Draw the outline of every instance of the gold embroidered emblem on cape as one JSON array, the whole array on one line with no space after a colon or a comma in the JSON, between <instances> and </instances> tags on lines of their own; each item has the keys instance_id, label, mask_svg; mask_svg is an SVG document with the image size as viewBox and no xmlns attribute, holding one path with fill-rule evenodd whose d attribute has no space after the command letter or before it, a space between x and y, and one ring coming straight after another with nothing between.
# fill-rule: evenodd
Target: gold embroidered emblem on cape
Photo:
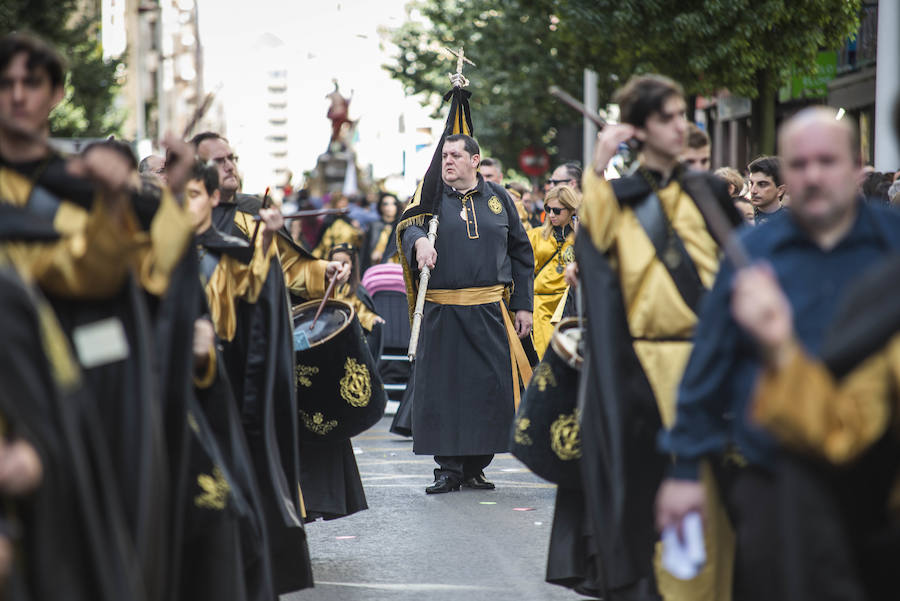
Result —
<instances>
[{"instance_id":1,"label":"gold embroidered emblem on cape","mask_svg":"<svg viewBox=\"0 0 900 601\"><path fill-rule=\"evenodd\" d=\"M555 387L558 385L551 367L545 363L541 363L535 370L533 374L533 379L537 384L539 391L544 392L548 386Z\"/></svg>"},{"instance_id":2,"label":"gold embroidered emblem on cape","mask_svg":"<svg viewBox=\"0 0 900 601\"><path fill-rule=\"evenodd\" d=\"M297 365L295 371L296 379L298 385L302 385L306 387L311 387L312 383L310 377L320 372L318 367L302 365Z\"/></svg>"},{"instance_id":3,"label":"gold embroidered emblem on cape","mask_svg":"<svg viewBox=\"0 0 900 601\"><path fill-rule=\"evenodd\" d=\"M527 431L531 424L530 419L525 417L521 417L516 420L514 437L515 443L525 446L531 446L534 442L527 433Z\"/></svg>"},{"instance_id":4,"label":"gold embroidered emblem on cape","mask_svg":"<svg viewBox=\"0 0 900 601\"><path fill-rule=\"evenodd\" d=\"M579 412L577 408L573 413L568 415L562 414L553 423L550 428L551 448L561 460L566 461L581 458L580 437Z\"/></svg>"},{"instance_id":5,"label":"gold embroidered emblem on cape","mask_svg":"<svg viewBox=\"0 0 900 601\"><path fill-rule=\"evenodd\" d=\"M339 423L335 420L331 420L325 421L323 414L319 412L317 412L311 416L302 410L298 410L306 428L316 434L324 436L334 429Z\"/></svg>"},{"instance_id":6,"label":"gold embroidered emblem on cape","mask_svg":"<svg viewBox=\"0 0 900 601\"><path fill-rule=\"evenodd\" d=\"M575 261L575 255L573 246L568 246L565 250L562 255L563 261L567 264L571 263Z\"/></svg>"},{"instance_id":7,"label":"gold embroidered emblem on cape","mask_svg":"<svg viewBox=\"0 0 900 601\"><path fill-rule=\"evenodd\" d=\"M201 474L197 476L197 482L199 486L204 492L194 498L194 502L197 507L216 510L221 510L225 508L230 491L230 487L225 478L223 473L219 467L215 465L212 475Z\"/></svg>"},{"instance_id":8,"label":"gold embroidered emblem on cape","mask_svg":"<svg viewBox=\"0 0 900 601\"><path fill-rule=\"evenodd\" d=\"M354 407L364 407L368 405L371 395L371 384L370 375L367 367L358 363L354 358L347 358L345 365L345 375L340 381L340 393L342 398L349 404Z\"/></svg>"},{"instance_id":9,"label":"gold embroidered emblem on cape","mask_svg":"<svg viewBox=\"0 0 900 601\"><path fill-rule=\"evenodd\" d=\"M496 195L489 198L488 205L491 211L495 214L499 214L503 211L503 206Z\"/></svg>"}]
</instances>

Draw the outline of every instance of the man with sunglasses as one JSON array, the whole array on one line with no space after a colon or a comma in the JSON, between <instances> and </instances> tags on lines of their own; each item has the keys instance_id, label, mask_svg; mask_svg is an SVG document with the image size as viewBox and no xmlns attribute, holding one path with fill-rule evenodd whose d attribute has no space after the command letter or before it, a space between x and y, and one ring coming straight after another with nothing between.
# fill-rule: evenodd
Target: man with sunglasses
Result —
<instances>
[{"instance_id":1,"label":"man with sunglasses","mask_svg":"<svg viewBox=\"0 0 900 601\"><path fill-rule=\"evenodd\" d=\"M555 186L562 185L568 185L573 187L580 192L581 191L582 169L576 162L567 162L557 167L552 173L550 178L545 182L544 187L545 193Z\"/></svg>"}]
</instances>

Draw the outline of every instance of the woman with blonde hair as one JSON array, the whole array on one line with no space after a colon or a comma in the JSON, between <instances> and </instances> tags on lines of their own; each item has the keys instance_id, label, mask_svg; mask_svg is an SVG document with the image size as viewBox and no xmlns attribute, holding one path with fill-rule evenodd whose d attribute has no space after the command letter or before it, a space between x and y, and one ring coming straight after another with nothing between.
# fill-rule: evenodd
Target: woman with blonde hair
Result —
<instances>
[{"instance_id":1,"label":"woman with blonde hair","mask_svg":"<svg viewBox=\"0 0 900 601\"><path fill-rule=\"evenodd\" d=\"M532 334L533 345L538 357L542 358L550 341L553 330L551 319L566 290L564 275L567 265L574 261L574 239L575 217L582 200L581 193L573 187L566 185L561 185L550 189L545 196L544 205L547 216L542 227L527 231L533 250L535 261L534 292L534 322Z\"/></svg>"}]
</instances>

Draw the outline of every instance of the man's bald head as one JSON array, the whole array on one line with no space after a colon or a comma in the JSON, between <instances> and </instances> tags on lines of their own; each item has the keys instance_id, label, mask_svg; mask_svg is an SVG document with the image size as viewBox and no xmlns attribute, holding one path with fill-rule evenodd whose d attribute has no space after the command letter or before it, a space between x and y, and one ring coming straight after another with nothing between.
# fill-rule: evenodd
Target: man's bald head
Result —
<instances>
[{"instance_id":1,"label":"man's bald head","mask_svg":"<svg viewBox=\"0 0 900 601\"><path fill-rule=\"evenodd\" d=\"M783 155L784 146L787 137L796 130L804 128L831 128L842 131L846 137L847 147L853 162L861 164L860 146L858 129L851 119L843 118L838 119L838 113L835 109L825 106L812 106L801 110L782 124L779 130L779 154Z\"/></svg>"},{"instance_id":2,"label":"man's bald head","mask_svg":"<svg viewBox=\"0 0 900 601\"><path fill-rule=\"evenodd\" d=\"M837 119L837 113L832 109L825 107L813 107L802 110L782 125L779 135L779 149L782 167L782 176L791 200L791 209L797 219L814 233L818 231L829 231L843 226L855 213L857 190L861 167L858 139L855 126L848 120Z\"/></svg>"}]
</instances>

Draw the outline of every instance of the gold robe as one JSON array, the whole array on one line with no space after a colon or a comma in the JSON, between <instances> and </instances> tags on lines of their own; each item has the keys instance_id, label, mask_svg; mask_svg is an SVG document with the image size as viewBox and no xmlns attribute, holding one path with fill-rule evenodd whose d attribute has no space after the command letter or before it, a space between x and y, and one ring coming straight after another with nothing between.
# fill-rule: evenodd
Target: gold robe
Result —
<instances>
[{"instance_id":1,"label":"gold robe","mask_svg":"<svg viewBox=\"0 0 900 601\"><path fill-rule=\"evenodd\" d=\"M210 311L210 316L217 336L222 340L231 341L235 335L237 323L237 313L236 300L241 299L251 303L257 302L269 270L271 261L277 254L276 244L273 239L266 253L262 253L260 235L251 263L247 265L226 254L222 254L216 267L204 286ZM200 253L206 252L201 248Z\"/></svg>"},{"instance_id":2,"label":"gold robe","mask_svg":"<svg viewBox=\"0 0 900 601\"><path fill-rule=\"evenodd\" d=\"M344 219L336 219L326 229L318 246L314 249L312 254L318 258L326 258L331 250L340 244L348 244L356 248L360 247L362 239L362 232Z\"/></svg>"},{"instance_id":3,"label":"gold robe","mask_svg":"<svg viewBox=\"0 0 900 601\"><path fill-rule=\"evenodd\" d=\"M810 357L798 346L793 351L789 362L783 367L764 371L755 394L752 412L755 420L774 434L789 447L821 457L836 465L849 464L891 429L900 434L900 335L895 335L881 351L872 355L840 380L836 380L821 362ZM890 511L900 517L900 474L897 474L890 501Z\"/></svg>"},{"instance_id":4,"label":"gold robe","mask_svg":"<svg viewBox=\"0 0 900 601\"><path fill-rule=\"evenodd\" d=\"M634 349L654 393L664 427L670 427L674 420L677 389L692 348L691 337L697 322L697 315L688 307L631 208L621 206L614 194L612 185L587 168L583 178L584 199L581 211L581 226L586 229L598 250L608 253L611 264L618 275L630 332L634 340ZM734 537L708 466L704 466L701 477L707 488L707 515L705 538L708 561L698 576L690 581L678 580L661 568L659 544L655 563L659 591L666 601L729 601L731 597ZM719 264L719 250L694 202L675 180L657 191L663 210L694 263L702 283L711 289Z\"/></svg>"},{"instance_id":5,"label":"gold robe","mask_svg":"<svg viewBox=\"0 0 900 601\"><path fill-rule=\"evenodd\" d=\"M129 203L123 201L120 216L111 216L104 200L98 194L90 212L74 203L62 199L52 224L61 238L51 242L8 242L4 244L10 258L46 292L64 297L84 299L106 298L118 292L129 273L134 272L145 290L159 296L166 292L171 274L183 254L193 235L192 221L188 211L177 203L167 189L162 189L160 204L152 220L149 231L141 231ZM27 204L33 185L30 180L12 169L0 167L0 201L22 207Z\"/></svg>"},{"instance_id":6,"label":"gold robe","mask_svg":"<svg viewBox=\"0 0 900 601\"><path fill-rule=\"evenodd\" d=\"M280 235L275 234L273 238L272 246L276 248L277 255L284 273L285 285L291 293L309 300L323 297L326 288L325 281L325 275L328 262L324 260L311 259L302 255L286 240ZM247 238L252 238L252 234L257 223L250 214L240 211L235 211L234 223ZM257 236L257 248L261 244L262 234Z\"/></svg>"},{"instance_id":7,"label":"gold robe","mask_svg":"<svg viewBox=\"0 0 900 601\"><path fill-rule=\"evenodd\" d=\"M543 237L543 228L529 230L527 234L534 253L535 274L534 279L534 305L532 339L533 345L538 357L542 359L552 336L554 326L551 320L564 295L566 284L564 280L565 267L574 260L573 235L569 235L562 242L558 242L551 232L548 238Z\"/></svg>"}]
</instances>

